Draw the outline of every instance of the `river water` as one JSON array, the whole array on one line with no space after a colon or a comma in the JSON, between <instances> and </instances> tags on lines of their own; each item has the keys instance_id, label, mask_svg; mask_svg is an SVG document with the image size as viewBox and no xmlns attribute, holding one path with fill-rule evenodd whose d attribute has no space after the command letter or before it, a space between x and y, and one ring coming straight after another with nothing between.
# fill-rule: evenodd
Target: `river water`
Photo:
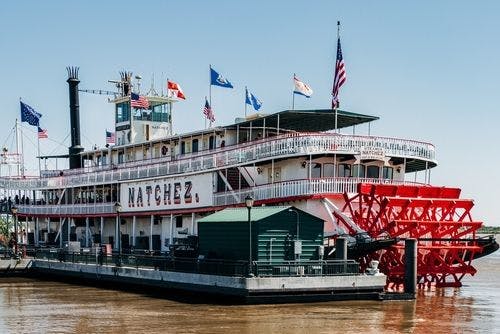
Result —
<instances>
[{"instance_id":1,"label":"river water","mask_svg":"<svg viewBox=\"0 0 500 334\"><path fill-rule=\"evenodd\" d=\"M134 293L54 282L15 278L0 278L0 333L383 333L500 333L500 251L487 257L476 260L477 275L465 279L463 288L455 289L451 288L420 291L416 301L365 301L249 306L235 306L202 304L191 304Z\"/></svg>"}]
</instances>

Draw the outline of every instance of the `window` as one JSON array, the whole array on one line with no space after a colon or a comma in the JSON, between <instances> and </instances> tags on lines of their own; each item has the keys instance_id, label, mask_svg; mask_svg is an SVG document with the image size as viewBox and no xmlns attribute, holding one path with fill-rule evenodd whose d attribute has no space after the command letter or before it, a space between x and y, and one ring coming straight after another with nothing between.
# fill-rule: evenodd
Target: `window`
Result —
<instances>
[{"instance_id":1,"label":"window","mask_svg":"<svg viewBox=\"0 0 500 334\"><path fill-rule=\"evenodd\" d=\"M182 228L183 226L182 221L182 219L183 221L182 216L179 216L175 217L175 220L176 228Z\"/></svg>"},{"instance_id":2,"label":"window","mask_svg":"<svg viewBox=\"0 0 500 334\"><path fill-rule=\"evenodd\" d=\"M116 123L124 122L128 122L130 119L130 104L127 102L123 102L125 103L120 103L116 105Z\"/></svg>"},{"instance_id":3,"label":"window","mask_svg":"<svg viewBox=\"0 0 500 334\"><path fill-rule=\"evenodd\" d=\"M215 137L214 136L210 136L209 139L209 149L214 149L215 147L215 139L214 141Z\"/></svg>"},{"instance_id":4,"label":"window","mask_svg":"<svg viewBox=\"0 0 500 334\"><path fill-rule=\"evenodd\" d=\"M323 177L334 177L334 164L333 164L327 163L329 164L323 164Z\"/></svg>"},{"instance_id":5,"label":"window","mask_svg":"<svg viewBox=\"0 0 500 334\"><path fill-rule=\"evenodd\" d=\"M321 176L321 164L317 163L313 163L313 165L311 167L311 178L320 178Z\"/></svg>"},{"instance_id":6,"label":"window","mask_svg":"<svg viewBox=\"0 0 500 334\"><path fill-rule=\"evenodd\" d=\"M168 115L167 106L166 104L162 104L160 105L156 105L152 107L152 121L157 122L168 122Z\"/></svg>"},{"instance_id":7,"label":"window","mask_svg":"<svg viewBox=\"0 0 500 334\"><path fill-rule=\"evenodd\" d=\"M380 169L378 166L370 165L371 166L367 166L366 171L367 175L365 175L369 178L379 178L380 175L379 174Z\"/></svg>"},{"instance_id":8,"label":"window","mask_svg":"<svg viewBox=\"0 0 500 334\"><path fill-rule=\"evenodd\" d=\"M192 152L198 152L198 141L199 143L198 139L193 139L192 142Z\"/></svg>"},{"instance_id":9,"label":"window","mask_svg":"<svg viewBox=\"0 0 500 334\"><path fill-rule=\"evenodd\" d=\"M365 176L365 166L360 164L354 164L352 168L352 175L353 177L357 177L364 178Z\"/></svg>"},{"instance_id":10,"label":"window","mask_svg":"<svg viewBox=\"0 0 500 334\"><path fill-rule=\"evenodd\" d=\"M383 167L383 177L384 179L388 179L392 180L393 176L393 168L391 167Z\"/></svg>"},{"instance_id":11,"label":"window","mask_svg":"<svg viewBox=\"0 0 500 334\"><path fill-rule=\"evenodd\" d=\"M351 165L349 164L340 164L338 167L338 176L341 177L351 177Z\"/></svg>"},{"instance_id":12,"label":"window","mask_svg":"<svg viewBox=\"0 0 500 334\"><path fill-rule=\"evenodd\" d=\"M184 141L181 141L181 145L180 150L181 153L179 154L185 154L186 152L186 146Z\"/></svg>"}]
</instances>

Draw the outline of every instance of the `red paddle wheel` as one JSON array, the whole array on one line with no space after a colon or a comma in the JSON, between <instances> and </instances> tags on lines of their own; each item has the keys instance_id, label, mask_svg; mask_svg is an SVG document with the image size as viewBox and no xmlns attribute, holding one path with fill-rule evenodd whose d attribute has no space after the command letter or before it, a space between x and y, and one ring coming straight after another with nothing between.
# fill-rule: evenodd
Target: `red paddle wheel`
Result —
<instances>
[{"instance_id":1,"label":"red paddle wheel","mask_svg":"<svg viewBox=\"0 0 500 334\"><path fill-rule=\"evenodd\" d=\"M391 237L396 238L416 238L418 242L418 257L417 261L418 283L420 287L434 283L437 286L461 286L461 279L467 274L474 275L476 271L471 265L472 259L483 249L476 241L476 231L483 223L472 220L470 211L474 204L472 200L459 198L461 190L457 188L407 185L380 185L359 183L358 193L353 195L344 194L345 205L342 210L345 215L343 220L342 215L335 214L341 224L347 215L362 229L366 231L373 238ZM388 275L388 288L399 288L404 279L404 246L402 241L393 246L370 254L361 259L362 269L372 260L378 260L381 271ZM351 234L352 229L346 226Z\"/></svg>"}]
</instances>

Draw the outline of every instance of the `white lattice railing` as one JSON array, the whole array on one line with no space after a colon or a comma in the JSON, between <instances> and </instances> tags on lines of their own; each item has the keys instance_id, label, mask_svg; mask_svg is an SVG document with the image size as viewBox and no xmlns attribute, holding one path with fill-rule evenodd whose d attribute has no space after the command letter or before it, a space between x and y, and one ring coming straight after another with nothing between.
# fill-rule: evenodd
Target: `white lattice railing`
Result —
<instances>
[{"instance_id":1,"label":"white lattice railing","mask_svg":"<svg viewBox=\"0 0 500 334\"><path fill-rule=\"evenodd\" d=\"M284 199L304 196L316 194L338 194L346 192L353 193L357 191L357 184L361 182L365 183L390 184L416 184L421 185L423 184L411 182L393 181L385 179L359 178L319 178L315 179L306 179L286 181L269 184L261 185L245 189L229 192L215 193L213 197L213 206L234 205L244 203L246 195L251 195L255 200ZM59 205L18 205L19 214L58 215L79 215L108 214L114 212L114 203L97 203L93 204Z\"/></svg>"},{"instance_id":2,"label":"white lattice railing","mask_svg":"<svg viewBox=\"0 0 500 334\"><path fill-rule=\"evenodd\" d=\"M59 188L110 183L120 181L188 173L240 165L275 158L313 154L357 154L363 149L381 149L386 156L420 159L428 161L435 161L435 154L434 145L427 143L394 138L330 134L316 134L299 133L295 134L289 134L225 148L185 156L181 159L171 160L165 158L129 163L118 166L95 167L88 169L70 170L64 171L62 176L45 178L23 179L0 179L0 188L11 189L36 189Z\"/></svg>"}]
</instances>

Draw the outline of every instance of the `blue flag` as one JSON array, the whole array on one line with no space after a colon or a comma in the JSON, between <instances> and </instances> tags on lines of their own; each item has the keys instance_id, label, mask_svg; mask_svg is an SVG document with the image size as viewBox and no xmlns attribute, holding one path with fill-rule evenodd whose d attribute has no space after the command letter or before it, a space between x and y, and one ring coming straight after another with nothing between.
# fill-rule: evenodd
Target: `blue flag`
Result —
<instances>
[{"instance_id":1,"label":"blue flag","mask_svg":"<svg viewBox=\"0 0 500 334\"><path fill-rule=\"evenodd\" d=\"M246 94L245 103L249 105L250 105L257 111L261 108L262 104L262 103L256 96L252 94L246 89Z\"/></svg>"},{"instance_id":2,"label":"blue flag","mask_svg":"<svg viewBox=\"0 0 500 334\"><path fill-rule=\"evenodd\" d=\"M39 126L39 120L42 116L43 115L37 112L30 106L22 102L20 102L21 110L21 122L26 122L31 125L34 126Z\"/></svg>"},{"instance_id":3,"label":"blue flag","mask_svg":"<svg viewBox=\"0 0 500 334\"><path fill-rule=\"evenodd\" d=\"M210 68L211 84L211 85L220 86L226 88L233 88L233 85L225 78L214 70L215 69Z\"/></svg>"}]
</instances>

